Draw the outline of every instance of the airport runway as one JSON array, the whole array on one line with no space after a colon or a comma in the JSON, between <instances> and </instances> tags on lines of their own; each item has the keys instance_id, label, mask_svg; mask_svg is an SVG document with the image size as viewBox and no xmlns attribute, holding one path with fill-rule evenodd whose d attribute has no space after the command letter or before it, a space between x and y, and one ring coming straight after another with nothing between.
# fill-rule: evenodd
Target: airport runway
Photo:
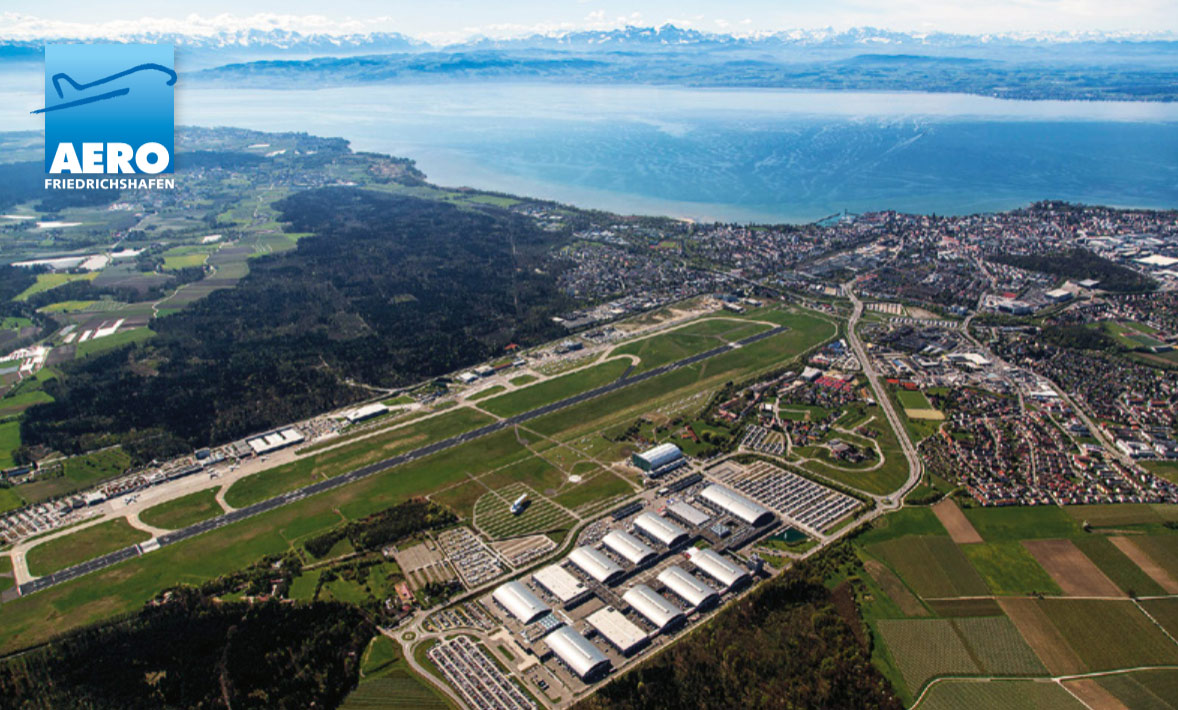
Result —
<instances>
[{"instance_id":1,"label":"airport runway","mask_svg":"<svg viewBox=\"0 0 1178 710\"><path fill-rule=\"evenodd\" d=\"M722 346L631 376L624 376L611 383L567 398L366 466L342 475L307 486L161 536L156 539L160 548L278 508L301 499L343 486L385 471L389 469L551 413L612 392L627 386L692 365L728 351L760 341L786 331L787 327L780 326L733 343ZM22 596L43 590L138 556L144 553L140 545L134 545L90 560L20 585L19 592Z\"/></svg>"}]
</instances>

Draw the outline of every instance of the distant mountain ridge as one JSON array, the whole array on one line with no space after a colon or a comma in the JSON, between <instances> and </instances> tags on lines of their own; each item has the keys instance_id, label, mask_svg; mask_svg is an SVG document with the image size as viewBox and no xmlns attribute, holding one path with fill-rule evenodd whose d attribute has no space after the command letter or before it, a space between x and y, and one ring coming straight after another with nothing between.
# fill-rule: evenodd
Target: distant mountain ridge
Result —
<instances>
[{"instance_id":1,"label":"distant mountain ridge","mask_svg":"<svg viewBox=\"0 0 1178 710\"><path fill-rule=\"evenodd\" d=\"M840 31L832 28L798 29L752 33L712 33L666 24L658 27L629 26L607 30L579 30L532 34L513 38L473 37L459 43L435 44L397 32L308 33L278 28L243 28L210 32L119 31L97 36L78 36L49 32L35 35L0 26L0 48L38 51L45 43L94 41L168 43L188 51L211 49L296 52L373 53L408 51L547 48L552 49L605 50L677 47L714 47L770 49L791 48L860 48L885 46L935 48L1000 47L1043 47L1048 45L1177 42L1178 36L1170 32L1146 33L1122 32L1015 32L972 35L941 32L906 32L862 26Z\"/></svg>"},{"instance_id":2,"label":"distant mountain ridge","mask_svg":"<svg viewBox=\"0 0 1178 710\"><path fill-rule=\"evenodd\" d=\"M108 37L109 41L169 42L177 46L177 64L188 80L230 86L299 87L398 82L511 80L806 89L958 92L1021 99L1178 101L1178 38L1166 33L1013 33L978 35L904 32L873 28L798 30L743 35L716 33L665 25L539 34L509 39L477 37L462 43L440 47L394 32L308 33L276 28L194 32L126 31ZM44 41L78 41L74 39L0 39L0 62L38 59Z\"/></svg>"}]
</instances>

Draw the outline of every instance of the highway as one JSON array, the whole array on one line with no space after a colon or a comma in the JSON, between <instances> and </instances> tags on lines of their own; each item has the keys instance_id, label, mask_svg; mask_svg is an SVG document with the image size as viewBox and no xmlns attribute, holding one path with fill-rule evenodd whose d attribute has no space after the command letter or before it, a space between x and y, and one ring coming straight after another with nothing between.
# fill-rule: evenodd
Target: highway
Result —
<instances>
[{"instance_id":1,"label":"highway","mask_svg":"<svg viewBox=\"0 0 1178 710\"><path fill-rule=\"evenodd\" d=\"M156 540L161 548L284 506L307 497L344 486L404 464L448 449L623 388L700 362L737 348L752 344L789 330L784 326L779 326L736 342L718 347L635 375L625 375L611 383L540 407L363 467L342 475L312 484L161 536ZM23 596L44 590L143 554L140 545L133 545L27 582L19 586L19 594Z\"/></svg>"},{"instance_id":2,"label":"highway","mask_svg":"<svg viewBox=\"0 0 1178 710\"><path fill-rule=\"evenodd\" d=\"M881 384L871 360L857 334L856 327L861 317L864 307L862 301L854 294L850 282L843 285L843 291L853 304L853 310L848 322L847 331L847 340L855 353L870 384L878 405L884 413L894 433L909 464L909 476L903 487L889 495L890 503L881 502L882 506L889 509L900 507L906 494L920 482L923 470L922 462L903 422L899 417L887 392Z\"/></svg>"}]
</instances>

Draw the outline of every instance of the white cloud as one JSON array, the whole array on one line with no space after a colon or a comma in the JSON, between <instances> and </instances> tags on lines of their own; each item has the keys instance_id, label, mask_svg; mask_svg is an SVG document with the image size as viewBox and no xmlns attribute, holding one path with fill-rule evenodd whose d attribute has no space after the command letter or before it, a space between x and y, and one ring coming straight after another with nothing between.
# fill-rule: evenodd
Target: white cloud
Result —
<instances>
[{"instance_id":1,"label":"white cloud","mask_svg":"<svg viewBox=\"0 0 1178 710\"><path fill-rule=\"evenodd\" d=\"M378 17L359 20L351 18L332 19L321 15L290 15L263 13L246 16L224 14L208 17L192 14L182 18L155 18L149 17L92 23L54 20L16 13L0 13L0 39L31 40L53 38L108 39L155 33L171 33L202 37L224 34L234 34L252 30L275 30L312 34L316 33L338 35L373 31L374 29L391 27L395 21L389 17Z\"/></svg>"}]
</instances>

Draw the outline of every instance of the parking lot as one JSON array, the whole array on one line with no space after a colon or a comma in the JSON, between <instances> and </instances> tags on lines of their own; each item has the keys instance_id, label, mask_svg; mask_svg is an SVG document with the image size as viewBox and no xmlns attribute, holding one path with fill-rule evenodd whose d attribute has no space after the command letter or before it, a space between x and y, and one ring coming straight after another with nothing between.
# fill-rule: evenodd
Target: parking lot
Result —
<instances>
[{"instance_id":1,"label":"parking lot","mask_svg":"<svg viewBox=\"0 0 1178 710\"><path fill-rule=\"evenodd\" d=\"M440 533L437 537L442 552L457 571L463 582L469 588L474 588L505 573L506 567L490 548L467 527L459 527Z\"/></svg>"},{"instance_id":2,"label":"parking lot","mask_svg":"<svg viewBox=\"0 0 1178 710\"><path fill-rule=\"evenodd\" d=\"M809 530L821 533L859 506L860 502L854 498L766 462L756 462L746 467L731 462L727 462L713 472L720 480L777 512L784 518Z\"/></svg>"},{"instance_id":3,"label":"parking lot","mask_svg":"<svg viewBox=\"0 0 1178 710\"><path fill-rule=\"evenodd\" d=\"M468 637L460 636L448 641L440 642L429 650L428 655L446 677L450 684L455 687L472 708L485 708L489 710L529 710L536 707L535 703L524 694L519 687L505 676L491 658Z\"/></svg>"}]
</instances>

